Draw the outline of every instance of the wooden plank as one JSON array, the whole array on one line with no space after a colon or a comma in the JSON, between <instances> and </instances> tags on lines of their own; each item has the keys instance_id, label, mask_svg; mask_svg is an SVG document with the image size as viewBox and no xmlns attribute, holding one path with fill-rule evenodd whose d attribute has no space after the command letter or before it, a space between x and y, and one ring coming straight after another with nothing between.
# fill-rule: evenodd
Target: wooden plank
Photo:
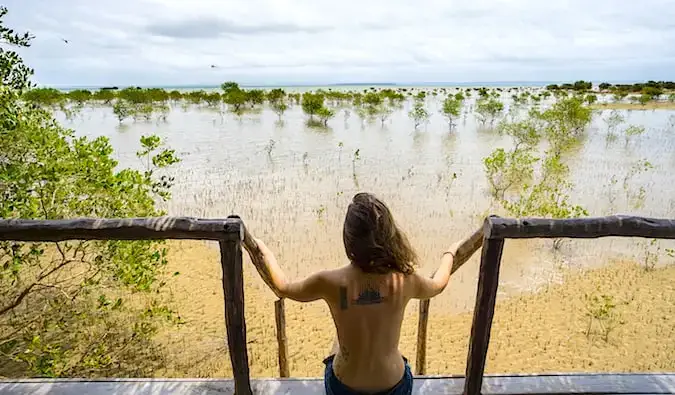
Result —
<instances>
[{"instance_id":1,"label":"wooden plank","mask_svg":"<svg viewBox=\"0 0 675 395\"><path fill-rule=\"evenodd\" d=\"M279 375L280 377L285 378L290 377L289 368L287 359L288 351L288 347L286 334L285 311L284 299L275 300L275 312L276 332L278 347L278 353Z\"/></svg>"},{"instance_id":2,"label":"wooden plank","mask_svg":"<svg viewBox=\"0 0 675 395\"><path fill-rule=\"evenodd\" d=\"M563 375L485 376L483 387L483 395L552 394L675 394L675 374L571 374ZM56 395L89 394L94 395L115 393L144 395L179 394L220 395L234 393L234 381L225 379L131 379L26 379L0 380L0 393L12 395L19 394L43 394ZM309 379L252 379L252 389L258 395L284 395L288 394L307 395L324 393L322 377ZM464 382L462 377L415 377L412 393L416 395L429 394L461 394Z\"/></svg>"},{"instance_id":3,"label":"wooden plank","mask_svg":"<svg viewBox=\"0 0 675 395\"><path fill-rule=\"evenodd\" d=\"M131 240L154 239L203 239L208 240L241 239L241 221L236 219L220 220L201 219L185 217L166 217L132 218L88 218L60 220L0 219L0 240L29 241L50 241L54 242L68 240Z\"/></svg>"},{"instance_id":4,"label":"wooden plank","mask_svg":"<svg viewBox=\"0 0 675 395\"><path fill-rule=\"evenodd\" d=\"M240 395L252 395L250 380L246 335L246 328L244 310L244 291L241 244L239 240L222 240L220 244L222 274L222 284L224 293L225 319L228 346L235 384L235 394Z\"/></svg>"},{"instance_id":5,"label":"wooden plank","mask_svg":"<svg viewBox=\"0 0 675 395\"><path fill-rule=\"evenodd\" d=\"M453 265L451 269L451 274L453 274L469 260L478 249L483 245L484 234L487 223L477 230L467 239L458 247L456 255L453 260Z\"/></svg>"},{"instance_id":6,"label":"wooden plank","mask_svg":"<svg viewBox=\"0 0 675 395\"><path fill-rule=\"evenodd\" d=\"M254 266L265 283L279 297L276 288L272 282L271 275L265 264L262 252L253 237L249 232L246 226L243 226L243 221L242 224L243 245L247 252ZM240 217L236 215L232 215L227 218L229 220L237 220L241 221Z\"/></svg>"},{"instance_id":7,"label":"wooden plank","mask_svg":"<svg viewBox=\"0 0 675 395\"><path fill-rule=\"evenodd\" d=\"M478 395L481 391L481 386L490 337L490 333L494 311L498 285L500 264L504 241L503 239L486 239L483 243L476 300L466 365L466 379L464 390L464 395Z\"/></svg>"},{"instance_id":8,"label":"wooden plank","mask_svg":"<svg viewBox=\"0 0 675 395\"><path fill-rule=\"evenodd\" d=\"M418 330L417 343L415 373L417 375L426 375L426 367L427 331L430 300L426 299L427 300L421 300L419 304L419 309Z\"/></svg>"},{"instance_id":9,"label":"wooden plank","mask_svg":"<svg viewBox=\"0 0 675 395\"><path fill-rule=\"evenodd\" d=\"M669 239L675 239L675 220L616 215L615 216L588 218L561 219L525 218L521 219L503 218L493 216L488 218L490 224L487 236L492 239L507 238L594 238L612 236L658 238Z\"/></svg>"}]
</instances>

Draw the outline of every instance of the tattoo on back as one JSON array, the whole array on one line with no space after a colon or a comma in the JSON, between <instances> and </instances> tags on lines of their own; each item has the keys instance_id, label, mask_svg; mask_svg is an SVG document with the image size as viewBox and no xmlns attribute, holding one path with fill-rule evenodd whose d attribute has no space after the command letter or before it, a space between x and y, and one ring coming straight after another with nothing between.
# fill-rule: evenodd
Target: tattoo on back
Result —
<instances>
[{"instance_id":1,"label":"tattoo on back","mask_svg":"<svg viewBox=\"0 0 675 395\"><path fill-rule=\"evenodd\" d=\"M357 299L355 300L355 304L360 305L366 305L382 303L384 299L381 295L380 291L372 287L368 286L363 290L360 293Z\"/></svg>"},{"instance_id":2,"label":"tattoo on back","mask_svg":"<svg viewBox=\"0 0 675 395\"><path fill-rule=\"evenodd\" d=\"M348 305L347 288L343 286L342 285L339 289L340 295L340 306L341 310L346 310L348 307Z\"/></svg>"},{"instance_id":3,"label":"tattoo on back","mask_svg":"<svg viewBox=\"0 0 675 395\"><path fill-rule=\"evenodd\" d=\"M367 305L383 303L385 300L380 291L378 286L369 281L361 289L357 298L350 300L347 287L343 286L339 287L340 297L340 310L347 310L350 303L357 305Z\"/></svg>"}]
</instances>

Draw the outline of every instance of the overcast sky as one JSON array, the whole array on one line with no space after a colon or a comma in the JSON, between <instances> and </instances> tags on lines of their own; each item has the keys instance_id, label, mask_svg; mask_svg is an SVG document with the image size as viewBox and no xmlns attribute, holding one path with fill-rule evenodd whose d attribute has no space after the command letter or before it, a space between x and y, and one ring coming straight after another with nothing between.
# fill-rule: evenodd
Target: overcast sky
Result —
<instances>
[{"instance_id":1,"label":"overcast sky","mask_svg":"<svg viewBox=\"0 0 675 395\"><path fill-rule=\"evenodd\" d=\"M32 47L23 53L26 60L36 71L35 82L47 85L171 85L216 84L230 79L245 84L268 84L364 82L447 82L609 80L675 79L675 0L490 0L114 0L4 0L10 11L5 23L16 30L29 30L36 36Z\"/></svg>"}]
</instances>

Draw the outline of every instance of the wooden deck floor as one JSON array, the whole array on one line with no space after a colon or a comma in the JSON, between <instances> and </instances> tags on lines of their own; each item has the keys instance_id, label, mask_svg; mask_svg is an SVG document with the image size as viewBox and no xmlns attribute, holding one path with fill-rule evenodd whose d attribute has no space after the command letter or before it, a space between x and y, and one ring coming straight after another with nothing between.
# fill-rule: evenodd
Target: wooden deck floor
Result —
<instances>
[{"instance_id":1,"label":"wooden deck floor","mask_svg":"<svg viewBox=\"0 0 675 395\"><path fill-rule=\"evenodd\" d=\"M675 372L664 374L567 374L486 376L482 388L483 394L507 395L514 394L675 394ZM73 394L138 394L147 395L170 394L210 395L234 394L234 387L231 380L215 379L110 379L92 380L70 379L20 379L0 381L0 394L68 395ZM298 379L258 379L252 381L253 392L258 395L315 394L324 394L322 379ZM413 394L462 394L464 378L459 377L417 377L415 381Z\"/></svg>"}]
</instances>

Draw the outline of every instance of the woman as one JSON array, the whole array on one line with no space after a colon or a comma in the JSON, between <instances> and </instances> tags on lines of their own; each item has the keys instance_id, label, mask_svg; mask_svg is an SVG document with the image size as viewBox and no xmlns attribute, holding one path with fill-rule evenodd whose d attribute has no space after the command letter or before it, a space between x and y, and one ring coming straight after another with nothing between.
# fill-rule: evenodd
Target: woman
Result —
<instances>
[{"instance_id":1,"label":"woman","mask_svg":"<svg viewBox=\"0 0 675 395\"><path fill-rule=\"evenodd\" d=\"M413 377L406 358L401 355L398 348L401 327L405 309L410 299L428 299L442 292L447 285L458 243L442 254L440 267L431 278L420 275L413 269L417 262L417 257L406 236L396 225L391 213L384 203L371 194L360 193L355 195L347 211L343 232L344 247L351 264L332 270L323 270L297 282L288 281L272 253L261 240L256 240L261 251L264 263L263 274L277 296L303 302L309 302L322 299L328 304L337 330L337 344L332 355L325 359L325 374L324 378L326 393L330 395L369 393L396 394L411 394Z\"/></svg>"}]
</instances>

